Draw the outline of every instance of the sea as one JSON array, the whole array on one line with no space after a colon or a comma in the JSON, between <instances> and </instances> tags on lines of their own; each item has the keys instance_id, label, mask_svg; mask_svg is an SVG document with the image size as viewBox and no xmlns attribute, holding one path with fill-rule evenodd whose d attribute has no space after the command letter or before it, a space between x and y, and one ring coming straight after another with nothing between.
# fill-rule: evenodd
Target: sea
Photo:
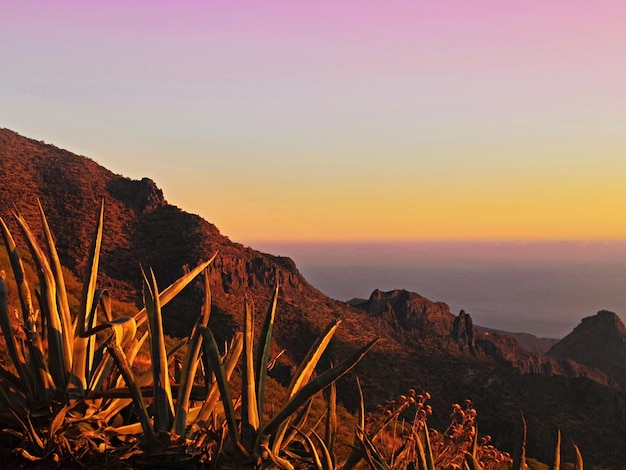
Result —
<instances>
[{"instance_id":1,"label":"sea","mask_svg":"<svg viewBox=\"0 0 626 470\"><path fill-rule=\"evenodd\" d=\"M626 320L626 241L564 241L482 242L253 242L249 245L264 252L292 258L303 276L315 287L331 298L343 301L359 298L367 299L376 288L384 291L403 289L417 293L431 300L447 303L452 313L457 314L462 309L472 317L474 324L503 331L528 333L541 337L560 339L570 333L583 318L608 309Z\"/></svg>"}]
</instances>

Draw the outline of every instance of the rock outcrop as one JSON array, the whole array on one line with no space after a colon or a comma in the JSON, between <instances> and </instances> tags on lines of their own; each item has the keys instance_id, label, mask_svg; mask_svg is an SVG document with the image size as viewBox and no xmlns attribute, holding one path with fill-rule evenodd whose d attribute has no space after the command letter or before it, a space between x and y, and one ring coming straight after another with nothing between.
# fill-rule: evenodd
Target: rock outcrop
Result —
<instances>
[{"instance_id":1,"label":"rock outcrop","mask_svg":"<svg viewBox=\"0 0 626 470\"><path fill-rule=\"evenodd\" d=\"M626 391L626 328L622 321L615 313L608 311L600 311L596 315L583 318L580 324L568 335L556 344L549 350L548 354L555 357L568 358L582 364L601 370L616 381L622 389Z\"/></svg>"},{"instance_id":2,"label":"rock outcrop","mask_svg":"<svg viewBox=\"0 0 626 470\"><path fill-rule=\"evenodd\" d=\"M462 351L467 347L471 354L475 354L475 343L473 323L471 317L462 310L461 310L458 316L455 318L452 330L452 339L458 344L461 351Z\"/></svg>"}]
</instances>

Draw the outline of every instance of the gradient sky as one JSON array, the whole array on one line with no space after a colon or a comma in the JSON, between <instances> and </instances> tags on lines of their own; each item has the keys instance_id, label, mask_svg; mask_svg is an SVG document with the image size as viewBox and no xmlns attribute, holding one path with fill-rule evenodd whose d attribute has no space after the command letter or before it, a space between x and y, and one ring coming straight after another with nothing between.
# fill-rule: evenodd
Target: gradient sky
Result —
<instances>
[{"instance_id":1,"label":"gradient sky","mask_svg":"<svg viewBox=\"0 0 626 470\"><path fill-rule=\"evenodd\" d=\"M0 8L0 126L87 156L115 172L133 178L152 177L163 190L167 200L216 224L221 231L236 241L291 240L526 239L626 239L626 3L619 1L365 1L106 1L3 1Z\"/></svg>"}]
</instances>

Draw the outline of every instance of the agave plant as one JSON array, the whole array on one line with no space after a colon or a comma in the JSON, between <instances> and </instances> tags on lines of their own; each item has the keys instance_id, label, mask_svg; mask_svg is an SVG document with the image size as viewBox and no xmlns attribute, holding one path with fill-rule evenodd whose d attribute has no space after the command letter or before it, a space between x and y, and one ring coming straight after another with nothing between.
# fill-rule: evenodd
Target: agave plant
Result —
<instances>
[{"instance_id":1,"label":"agave plant","mask_svg":"<svg viewBox=\"0 0 626 470\"><path fill-rule=\"evenodd\" d=\"M30 460L48 458L56 460L68 455L77 460L87 453L109 452L116 458L128 458L136 454L147 456L173 455L177 461L186 458L216 462L227 455L238 465L259 466L269 462L284 468L292 468L287 447L298 435L309 450L309 458L318 467L331 469L334 465L334 382L353 368L374 345L374 339L342 362L312 379L314 370L341 321L333 321L311 348L291 381L285 403L273 416L267 417L264 410L268 364L278 293L276 288L255 350L252 303L244 301L244 332L236 335L227 351L222 354L208 325L211 308L211 297L207 268L216 256L204 261L160 293L153 272L142 270L144 308L132 316L113 316L109 292L96 288L105 204L101 205L89 255L78 314L71 315L60 262L43 209L39 206L47 250L42 249L22 216L15 210L14 215L30 250L40 282L35 291L40 310L34 308L22 261L10 231L0 218L0 224L16 282L22 313L22 326L27 340L21 341L14 334L9 316L4 279L0 279L0 324L14 369L0 366L0 418L7 431L21 439L20 454ZM203 271L204 275L204 303L190 336L168 351L164 342L162 308ZM312 429L305 429L307 411L314 396L331 385L325 440ZM241 406L234 402L230 378L243 353ZM132 367L142 345L148 340L151 367L137 375ZM186 345L186 351L177 380L172 380L168 368L175 352Z\"/></svg>"},{"instance_id":2,"label":"agave plant","mask_svg":"<svg viewBox=\"0 0 626 470\"><path fill-rule=\"evenodd\" d=\"M96 283L102 234L104 204L101 206L89 255L78 313L72 319L60 261L43 209L39 206L47 250L42 249L23 217L15 210L14 215L32 255L39 281L35 291L39 309L34 307L22 260L13 237L4 221L0 218L0 226L16 282L22 313L21 326L25 337L23 341L15 335L8 310L4 270L0 279L0 324L13 369L0 365L0 405L3 423L11 432L30 444L34 454L22 448L22 455L32 459L45 457L51 453L56 433L66 430L66 424L81 422L83 427L81 434L85 438L85 421L89 420L93 431L99 430L99 423L108 423L132 401L133 393L137 399L143 396L141 388L155 384L153 393L159 404L165 399L161 393L168 355L164 351L160 306L166 304L197 276L209 266L215 256L186 274L156 297L144 274L147 307L132 317L113 318L108 291L96 288ZM152 373L133 378L131 366L141 345L148 336L148 332L138 336L138 326L150 319L151 347L155 366ZM170 425L170 416L146 419L140 408L139 421L156 421L155 428L158 432ZM98 342L95 333L109 328L110 333ZM178 409L184 408L185 397L191 393L190 389L183 392ZM123 381L129 386L126 394L118 388ZM107 321L97 326L98 311Z\"/></svg>"},{"instance_id":3,"label":"agave plant","mask_svg":"<svg viewBox=\"0 0 626 470\"><path fill-rule=\"evenodd\" d=\"M242 369L241 418L238 422L233 404L231 388L222 363L214 336L209 328L201 328L207 347L208 359L214 372L221 396L230 445L239 463L255 465L264 460L270 461L279 467L289 469L293 467L280 453L298 435L302 436L309 448L312 460L321 462L309 433L303 432L302 425L306 418L306 406L316 394L331 385L355 366L375 344L375 339L358 350L335 367L330 368L313 379L312 375L320 359L341 322L337 320L330 323L324 332L311 347L295 373L287 390L287 400L272 417L266 418L264 414L266 379L278 292L277 287L266 316L255 352L253 341L254 310L252 304L247 299L244 304L243 364ZM327 444L319 436L312 438L317 440L326 466L332 461L331 452ZM328 441L332 441L333 398L331 398L326 436Z\"/></svg>"}]
</instances>

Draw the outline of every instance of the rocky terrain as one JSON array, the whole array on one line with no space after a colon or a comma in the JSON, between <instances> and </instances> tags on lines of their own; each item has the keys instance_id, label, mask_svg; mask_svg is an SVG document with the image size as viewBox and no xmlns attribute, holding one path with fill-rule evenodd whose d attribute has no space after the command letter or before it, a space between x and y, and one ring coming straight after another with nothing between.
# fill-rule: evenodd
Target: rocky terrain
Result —
<instances>
[{"instance_id":1,"label":"rocky terrain","mask_svg":"<svg viewBox=\"0 0 626 470\"><path fill-rule=\"evenodd\" d=\"M136 181L117 175L86 158L0 128L0 216L16 235L18 231L11 213L16 206L38 234L37 197L42 203L56 237L62 263L81 277L100 200L105 200L105 225L99 285L110 289L114 298L139 302L139 264L152 267L162 289L188 269L219 251L211 272L214 306L210 325L223 340L240 327L244 295L254 300L257 311L265 311L276 280L281 284L281 296L278 308L274 352L286 349L273 373L279 381L286 381L295 362L299 360L318 333L332 320L340 317L343 322L324 362L335 361L375 337L381 337L375 349L356 369L363 383L367 406L374 406L412 388L431 392L435 426L447 423L451 404L468 398L474 401L480 417L480 433L491 434L498 448L513 449L522 411L529 425L528 454L547 462L554 433L559 426L565 438L579 444L588 463L619 468L626 446L626 404L621 390L626 386L624 375L625 334L623 325L607 312L583 321L571 335L552 347L547 355L525 349L514 337L477 329L467 313L452 314L446 304L433 302L408 291L374 292L368 300L349 304L330 299L306 282L291 259L265 254L231 241L212 224L167 202L159 187L148 178ZM187 335L200 308L199 290L193 287L164 310L167 333L176 336ZM339 383L339 397L349 409L356 405L355 381L348 378Z\"/></svg>"},{"instance_id":2,"label":"rocky terrain","mask_svg":"<svg viewBox=\"0 0 626 470\"><path fill-rule=\"evenodd\" d=\"M578 326L567 336L548 351L549 355L558 358L569 358L590 367L596 368L616 380L622 390L626 390L626 328L621 320L615 313L607 311L600 311L596 315L584 318Z\"/></svg>"}]
</instances>

